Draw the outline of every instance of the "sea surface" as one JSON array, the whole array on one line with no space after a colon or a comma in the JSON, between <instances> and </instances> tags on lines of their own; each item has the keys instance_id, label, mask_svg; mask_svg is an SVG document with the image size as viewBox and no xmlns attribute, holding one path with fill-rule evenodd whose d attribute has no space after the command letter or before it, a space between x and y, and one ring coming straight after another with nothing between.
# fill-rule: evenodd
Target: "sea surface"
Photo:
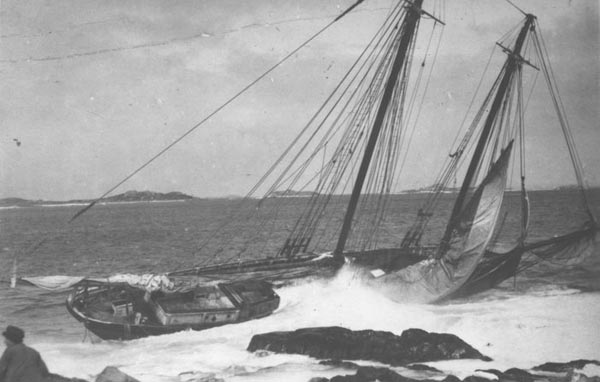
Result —
<instances>
[{"instance_id":1,"label":"sea surface","mask_svg":"<svg viewBox=\"0 0 600 382\"><path fill-rule=\"evenodd\" d=\"M83 276L104 276L120 273L164 272L188 267L203 262L216 246L227 249L243 247L242 233L259 230L260 236L253 245L267 253L277 248L295 216L294 210L278 216L279 222L270 227L248 218L236 222L235 235L220 229L229 216L242 208L237 200L218 199L179 202L131 203L99 205L71 224L66 223L82 206L42 206L0 209L0 325L15 324L26 330L26 342L39 350L52 372L92 380L106 365L114 365L141 381L185 381L203 373L212 373L228 382L269 381L305 382L314 377L354 373L341 368L319 365L317 360L302 355L253 354L245 350L253 334L278 330L292 330L303 327L338 325L353 329L387 330L399 334L408 327L456 334L494 360L490 362L464 360L428 363L434 367L461 377L474 374L476 369L529 368L548 361L562 362L578 359L600 359L600 248L596 245L580 263L568 266L546 263L526 271L494 289L472 297L439 305L403 304L391 301L363 284L350 269L343 268L333 280L305 280L277 289L282 304L272 315L263 319L197 332L184 332L126 342L100 341L84 330L83 326L68 314L64 306L66 293L50 292L26 285L9 288L13 258L17 258L17 273L19 277L60 275ZM575 192L538 192L539 208L543 213L532 219L535 237L552 237L578 225L581 214L575 211ZM394 201L391 219L399 232L406 228L426 195L400 195ZM600 216L600 192L589 194L594 214ZM395 368L407 376L437 378L433 375ZM600 375L600 368L589 366L583 371L588 375ZM443 228L444 212L431 225L436 229ZM202 247L212 237L211 245Z\"/></svg>"}]
</instances>

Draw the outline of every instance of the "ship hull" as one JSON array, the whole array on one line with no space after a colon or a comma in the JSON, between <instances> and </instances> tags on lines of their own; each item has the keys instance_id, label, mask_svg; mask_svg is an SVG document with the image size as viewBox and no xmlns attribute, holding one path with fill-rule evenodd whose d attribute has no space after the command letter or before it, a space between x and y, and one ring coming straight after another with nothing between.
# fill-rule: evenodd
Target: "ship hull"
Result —
<instances>
[{"instance_id":1,"label":"ship hull","mask_svg":"<svg viewBox=\"0 0 600 382\"><path fill-rule=\"evenodd\" d=\"M277 286L281 286L293 281L309 278L329 278L334 276L343 264L330 257L308 254L293 260L283 259L275 259L224 264L193 269L171 273L170 275L196 276L202 278L218 280L230 280L251 279L266 280ZM522 254L516 250L508 253L500 254L487 251L482 260L466 283L455 291L437 302L464 297L479 293L494 287L503 281L514 276ZM348 252L344 254L346 262L370 275L371 271L382 269L387 273L406 268L428 258L438 249L434 246L411 249L392 248L364 251Z\"/></svg>"},{"instance_id":2,"label":"ship hull","mask_svg":"<svg viewBox=\"0 0 600 382\"><path fill-rule=\"evenodd\" d=\"M163 291L150 292L125 284L100 285L96 284L85 285L77 289L68 296L66 303L67 311L91 332L105 340L128 340L189 330L199 331L229 324L233 324L268 316L279 307L280 299L269 283L261 281L244 281L233 283L222 283L217 285L197 286L183 292L164 293Z\"/></svg>"}]
</instances>

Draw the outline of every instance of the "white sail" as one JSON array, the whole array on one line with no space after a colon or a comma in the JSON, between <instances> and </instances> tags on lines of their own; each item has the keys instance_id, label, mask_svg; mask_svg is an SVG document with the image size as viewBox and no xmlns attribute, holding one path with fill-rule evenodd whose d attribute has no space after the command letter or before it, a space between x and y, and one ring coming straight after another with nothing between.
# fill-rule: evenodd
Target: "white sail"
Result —
<instances>
[{"instance_id":1,"label":"white sail","mask_svg":"<svg viewBox=\"0 0 600 382\"><path fill-rule=\"evenodd\" d=\"M454 231L447 250L437 259L428 259L394 272L369 280L370 284L380 289L389 297L397 301L406 302L433 302L440 299L453 292L467 281L483 256L493 234L503 199L506 182L507 165L509 161L512 145L511 143L503 152L456 221Z\"/></svg>"}]
</instances>

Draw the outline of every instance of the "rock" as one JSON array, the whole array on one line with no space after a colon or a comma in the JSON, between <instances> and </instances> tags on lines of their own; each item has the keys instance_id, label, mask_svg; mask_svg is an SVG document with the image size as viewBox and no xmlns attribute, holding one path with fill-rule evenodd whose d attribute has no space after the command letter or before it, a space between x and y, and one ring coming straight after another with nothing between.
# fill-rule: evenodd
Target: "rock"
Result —
<instances>
[{"instance_id":1,"label":"rock","mask_svg":"<svg viewBox=\"0 0 600 382\"><path fill-rule=\"evenodd\" d=\"M68 378L57 374L53 374L51 373L46 377L45 382L89 382L87 381L82 379L74 378Z\"/></svg>"},{"instance_id":2,"label":"rock","mask_svg":"<svg viewBox=\"0 0 600 382\"><path fill-rule=\"evenodd\" d=\"M537 370L541 371L561 373L562 372L567 372L573 369L583 369L587 364L598 365L600 366L600 361L594 360L586 360L580 359L564 363L548 362L534 367L533 370Z\"/></svg>"},{"instance_id":3,"label":"rock","mask_svg":"<svg viewBox=\"0 0 600 382\"><path fill-rule=\"evenodd\" d=\"M187 372L179 374L179 380L182 382L226 382L222 379L216 377L215 373L193 372Z\"/></svg>"},{"instance_id":4,"label":"rock","mask_svg":"<svg viewBox=\"0 0 600 382\"><path fill-rule=\"evenodd\" d=\"M491 382L492 380L477 376L471 376L467 377L461 381L458 377L451 375L446 376L443 380L423 379L415 379L403 376L388 368L384 367L359 366L355 375L339 375L330 379L324 378L313 378L307 382ZM491 370L486 372L505 374L497 370ZM570 381L562 381L566 382Z\"/></svg>"},{"instance_id":5,"label":"rock","mask_svg":"<svg viewBox=\"0 0 600 382\"><path fill-rule=\"evenodd\" d=\"M409 378L401 375L388 368L382 367L362 366L357 369L356 374L352 375L336 376L328 380L325 378L321 379L313 378L308 382L378 382L440 382L429 379L421 380ZM461 380L453 375L449 375L444 379L441 382L461 382Z\"/></svg>"},{"instance_id":6,"label":"rock","mask_svg":"<svg viewBox=\"0 0 600 382\"><path fill-rule=\"evenodd\" d=\"M301 329L291 332L272 332L253 336L248 347L248 351L264 350L292 354L302 354L322 359L371 360L394 365L405 365L409 363L468 358L486 360L491 360L453 334L447 334L429 333L419 329L407 329L399 336L390 332L369 330L355 331L340 327L318 327Z\"/></svg>"},{"instance_id":7,"label":"rock","mask_svg":"<svg viewBox=\"0 0 600 382\"><path fill-rule=\"evenodd\" d=\"M539 378L524 370L516 368L512 368L505 371L503 377L500 379L501 381L508 380L519 382L532 382Z\"/></svg>"},{"instance_id":8,"label":"rock","mask_svg":"<svg viewBox=\"0 0 600 382\"><path fill-rule=\"evenodd\" d=\"M492 380L483 377L477 376L469 376L462 380L464 381L461 382L489 382Z\"/></svg>"},{"instance_id":9,"label":"rock","mask_svg":"<svg viewBox=\"0 0 600 382\"><path fill-rule=\"evenodd\" d=\"M366 381L373 381L378 380L382 382L399 382L412 381L412 379L404 377L393 371L387 368L377 367L362 367L357 370L356 377Z\"/></svg>"},{"instance_id":10,"label":"rock","mask_svg":"<svg viewBox=\"0 0 600 382\"><path fill-rule=\"evenodd\" d=\"M535 382L537 376L533 375L526 371L519 369L515 368L511 368L504 372L494 369L484 369L486 370L478 369L476 371L492 374L496 376L500 382Z\"/></svg>"},{"instance_id":11,"label":"rock","mask_svg":"<svg viewBox=\"0 0 600 382\"><path fill-rule=\"evenodd\" d=\"M453 375L448 375L441 381L444 382L461 382L461 380L457 377Z\"/></svg>"},{"instance_id":12,"label":"rock","mask_svg":"<svg viewBox=\"0 0 600 382\"><path fill-rule=\"evenodd\" d=\"M330 379L330 382L372 382L376 381L383 382L416 382L416 380L404 377L393 371L387 368L381 367L373 367L370 366L366 367L359 367L355 375L337 376Z\"/></svg>"},{"instance_id":13,"label":"rock","mask_svg":"<svg viewBox=\"0 0 600 382\"><path fill-rule=\"evenodd\" d=\"M412 370L421 371L427 371L432 372L441 373L441 371L433 367L427 365L419 364L412 364L405 366L405 367Z\"/></svg>"},{"instance_id":14,"label":"rock","mask_svg":"<svg viewBox=\"0 0 600 382\"><path fill-rule=\"evenodd\" d=\"M521 369L516 368L512 368L502 372L494 369L480 370L475 370L478 371L493 374L498 378L498 382L600 382L600 377L588 377L584 374L573 371L573 369L568 369L567 373L559 376L537 375ZM585 366L585 364L575 363L571 363L571 365L580 365ZM561 368L555 368L552 370L560 370L556 373L560 373ZM570 363L560 364L562 365L566 365Z\"/></svg>"},{"instance_id":15,"label":"rock","mask_svg":"<svg viewBox=\"0 0 600 382\"><path fill-rule=\"evenodd\" d=\"M95 382L139 382L138 380L122 372L117 368L113 366L108 366L97 376Z\"/></svg>"},{"instance_id":16,"label":"rock","mask_svg":"<svg viewBox=\"0 0 600 382\"><path fill-rule=\"evenodd\" d=\"M257 357L261 358L266 357L273 354L272 353L272 352L264 350L261 350L254 352L254 354Z\"/></svg>"}]
</instances>

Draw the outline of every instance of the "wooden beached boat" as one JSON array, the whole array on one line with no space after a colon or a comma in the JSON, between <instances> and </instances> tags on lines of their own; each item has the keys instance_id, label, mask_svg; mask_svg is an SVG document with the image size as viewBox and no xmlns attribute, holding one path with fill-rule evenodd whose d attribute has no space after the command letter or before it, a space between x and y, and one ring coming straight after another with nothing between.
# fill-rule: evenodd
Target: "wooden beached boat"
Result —
<instances>
[{"instance_id":1,"label":"wooden beached boat","mask_svg":"<svg viewBox=\"0 0 600 382\"><path fill-rule=\"evenodd\" d=\"M89 281L84 283L68 296L66 303L67 309L71 315L84 324L87 329L104 340L129 340L148 336L166 334L186 330L201 330L263 317L268 315L278 308L280 299L269 283L262 281L246 281L208 285L195 285L175 291L162 288L152 291L125 283L110 284Z\"/></svg>"}]
</instances>

